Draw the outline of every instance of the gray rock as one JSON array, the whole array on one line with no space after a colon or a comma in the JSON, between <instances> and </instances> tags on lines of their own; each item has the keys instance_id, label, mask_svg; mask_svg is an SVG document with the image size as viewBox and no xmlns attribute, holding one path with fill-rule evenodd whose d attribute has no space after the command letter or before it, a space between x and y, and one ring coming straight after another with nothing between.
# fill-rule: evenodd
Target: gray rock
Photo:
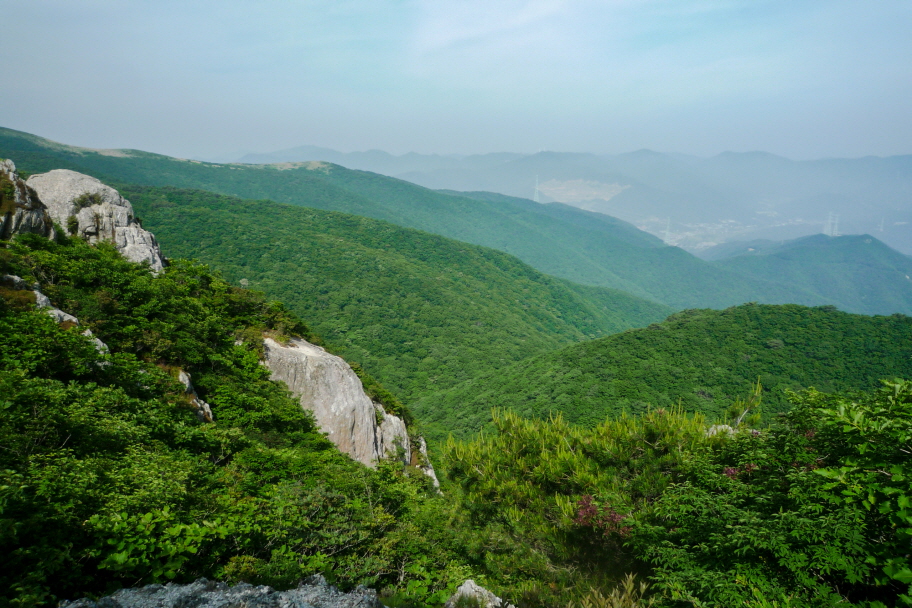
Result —
<instances>
[{"instance_id":1,"label":"gray rock","mask_svg":"<svg viewBox=\"0 0 912 608\"><path fill-rule=\"evenodd\" d=\"M287 345L282 345L267 336L264 340L265 364L272 372L272 379L284 381L303 407L313 413L319 427L338 448L364 464L374 466L379 459L390 456L400 458L404 465L411 464L415 456L404 421L395 415L386 412L380 404L374 402L365 394L360 379L343 359L301 339L291 339ZM438 487L437 480L425 451L421 469L432 478Z\"/></svg>"},{"instance_id":2,"label":"gray rock","mask_svg":"<svg viewBox=\"0 0 912 608\"><path fill-rule=\"evenodd\" d=\"M212 422L214 419L210 405L199 398L192 384L190 374L180 369L178 376L178 380L185 386L185 393L191 398L191 404L195 411L198 419L202 422Z\"/></svg>"},{"instance_id":3,"label":"gray rock","mask_svg":"<svg viewBox=\"0 0 912 608\"><path fill-rule=\"evenodd\" d=\"M439 490L440 484L427 452L427 445L424 437L419 436L417 439L418 446L418 452L416 462L416 466L426 475L432 479L434 487Z\"/></svg>"},{"instance_id":4,"label":"gray rock","mask_svg":"<svg viewBox=\"0 0 912 608\"><path fill-rule=\"evenodd\" d=\"M102 240L112 241L125 258L135 262L147 261L155 273L163 269L163 261L159 247L153 235L141 227L135 218L132 205L115 190L92 177L68 170L54 170L47 173L30 176L26 183L46 206L51 218L66 229L72 216L77 220L76 233L93 243Z\"/></svg>"},{"instance_id":5,"label":"gray rock","mask_svg":"<svg viewBox=\"0 0 912 608\"><path fill-rule=\"evenodd\" d=\"M48 238L54 238L55 234L52 219L46 207L35 192L19 177L14 164L11 160L1 160L0 165L0 239L8 240L16 234L31 233L39 234Z\"/></svg>"},{"instance_id":6,"label":"gray rock","mask_svg":"<svg viewBox=\"0 0 912 608\"><path fill-rule=\"evenodd\" d=\"M36 308L40 310L45 310L58 324L68 322L78 326L80 324L77 318L53 306L49 298L39 291L35 290L33 292L36 298Z\"/></svg>"},{"instance_id":7,"label":"gray rock","mask_svg":"<svg viewBox=\"0 0 912 608\"><path fill-rule=\"evenodd\" d=\"M48 297L39 291L33 289L33 292L36 298L36 309L54 309L53 305Z\"/></svg>"},{"instance_id":8,"label":"gray rock","mask_svg":"<svg viewBox=\"0 0 912 608\"><path fill-rule=\"evenodd\" d=\"M381 404L373 402L378 417L381 421L377 429L377 452L380 457L393 457L399 459L405 465L410 464L412 459L411 444L406 426L402 419L385 411Z\"/></svg>"},{"instance_id":9,"label":"gray rock","mask_svg":"<svg viewBox=\"0 0 912 608\"><path fill-rule=\"evenodd\" d=\"M414 464L418 455L413 449L405 423L401 418L386 412L380 404L373 402L365 392L359 378L344 360L302 339L291 339L285 346L266 336L264 340L265 364L272 372L271 379L285 382L304 410L312 411L319 427L340 450L366 465L374 466L379 459L392 456L400 459L404 465ZM439 486L425 448L420 460L420 468L434 480L435 487Z\"/></svg>"},{"instance_id":10,"label":"gray rock","mask_svg":"<svg viewBox=\"0 0 912 608\"><path fill-rule=\"evenodd\" d=\"M302 339L293 339L285 346L268 337L264 339L265 363L272 373L272 379L283 381L298 399L303 408L312 412L319 427L338 448L364 464L371 466L383 455L380 451L377 415L374 404L364 391L360 380L344 360Z\"/></svg>"},{"instance_id":11,"label":"gray rock","mask_svg":"<svg viewBox=\"0 0 912 608\"><path fill-rule=\"evenodd\" d=\"M94 344L96 349L100 354L105 355L110 353L108 346L102 341L93 335L92 331L90 329L86 329L80 334L91 339Z\"/></svg>"},{"instance_id":12,"label":"gray rock","mask_svg":"<svg viewBox=\"0 0 912 608\"><path fill-rule=\"evenodd\" d=\"M267 586L254 586L244 583L231 587L226 584L200 579L193 583L185 585L170 584L162 585L149 585L141 588L123 589L110 596L95 601L86 599L60 603L60 608L383 608L374 591L360 586L349 593L343 593L327 583L321 575L311 577L292 590L278 592Z\"/></svg>"},{"instance_id":13,"label":"gray rock","mask_svg":"<svg viewBox=\"0 0 912 608\"><path fill-rule=\"evenodd\" d=\"M9 289L16 290L25 290L29 289L28 284L21 278L15 275L0 275L0 285Z\"/></svg>"},{"instance_id":14,"label":"gray rock","mask_svg":"<svg viewBox=\"0 0 912 608\"><path fill-rule=\"evenodd\" d=\"M465 581L447 601L444 605L444 608L456 608L458 605L475 608L516 608L511 604L507 603L491 592L476 584L473 580L470 579Z\"/></svg>"}]
</instances>

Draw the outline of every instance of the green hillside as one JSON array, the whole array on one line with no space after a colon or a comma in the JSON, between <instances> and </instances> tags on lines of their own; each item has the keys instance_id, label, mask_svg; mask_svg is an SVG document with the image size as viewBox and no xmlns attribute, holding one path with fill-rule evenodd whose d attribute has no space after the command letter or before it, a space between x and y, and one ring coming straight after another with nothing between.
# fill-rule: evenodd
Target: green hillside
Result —
<instances>
[{"instance_id":1,"label":"green hillside","mask_svg":"<svg viewBox=\"0 0 912 608\"><path fill-rule=\"evenodd\" d=\"M0 606L40 608L87 596L92 599L129 587L182 583L200 579L292 589L306 576L318 572L343 590L362 584L376 589L382 605L401 608L437 608L470 577L511 604L531 608L612 606L678 608L684 596L701 605L804 608L900 606L912 590L907 531L912 523L908 445L912 432L912 384L898 380L871 394L830 395L811 391L790 397L794 409L763 431L708 435L704 417L669 409L611 419L587 429L561 420L525 420L513 413L498 413L492 433L445 447L442 494L421 471L389 460L368 468L342 454L315 428L314 421L261 364L257 336L267 329L277 338L309 334L306 327L280 304L231 285L197 262L175 261L157 275L124 259L109 242L94 246L59 234L54 241L28 234L0 244L0 275L16 274L81 321L60 323L34 307L36 295L11 280L0 286ZM198 392L212 407L214 419L199 419L177 374L189 369ZM80 332L87 326L109 346L104 351ZM183 598L185 607L200 602L200 595Z\"/></svg>"},{"instance_id":2,"label":"green hillside","mask_svg":"<svg viewBox=\"0 0 912 608\"><path fill-rule=\"evenodd\" d=\"M276 337L308 334L305 326L280 305L250 291L228 285L199 263L176 263L154 278L146 267L127 262L110 243L94 248L77 239L59 238L56 243L28 234L9 245L0 241L0 276L11 272L35 284L56 304L77 315L82 325L60 324L34 307L35 295L0 284L0 516L0 606L37 607L141 584L192 581L199 577L293 588L304 572L321 571L348 587L358 583L406 588L415 599L439 605L465 573L452 530L436 531L448 508L423 474L388 463L371 470L336 450L283 385L270 381L253 336L270 329ZM178 377L178 369L189 370L198 394L213 407L215 422L200 422ZM88 326L110 351L102 352L80 332ZM242 346L234 343L239 334L248 338Z\"/></svg>"},{"instance_id":3,"label":"green hillside","mask_svg":"<svg viewBox=\"0 0 912 608\"><path fill-rule=\"evenodd\" d=\"M155 233L169 257L194 257L220 270L234 285L246 278L248 285L286 303L296 313L309 320L313 330L405 398L412 398L445 388L516 361L571 343L641 326L665 317L670 309L611 289L578 286L540 273L515 258L496 251L362 217L260 201L247 201L200 191L120 185L148 229Z\"/></svg>"},{"instance_id":4,"label":"green hillside","mask_svg":"<svg viewBox=\"0 0 912 608\"><path fill-rule=\"evenodd\" d=\"M841 309L869 314L912 313L912 258L894 250L870 235L856 235L832 237L820 234L797 239L773 246L768 243L758 244L733 256L714 263L721 268L763 280L776 280L781 283L805 287L826 298Z\"/></svg>"},{"instance_id":5,"label":"green hillside","mask_svg":"<svg viewBox=\"0 0 912 608\"><path fill-rule=\"evenodd\" d=\"M687 411L704 413L711 419L720 419L735 399L746 395L759 377L763 386L763 411L767 416L786 408L785 389L815 388L826 391L871 390L881 378L912 376L912 318L901 315L870 317L843 313L829 307L809 308L793 305L745 305L721 311L689 310L675 314L662 323L571 346L515 364L509 368L425 398L412 405L414 413L442 435L448 430L463 437L487 425L493 407L512 409L523 416L540 418L559 412L571 423L591 426L622 412L642 413L651 407L669 408L679 404Z\"/></svg>"},{"instance_id":6,"label":"green hillside","mask_svg":"<svg viewBox=\"0 0 912 608\"><path fill-rule=\"evenodd\" d=\"M317 162L270 165L224 165L177 159L138 151L98 151L62 145L10 129L0 129L0 156L12 157L20 168L32 173L67 167L109 181L200 189L251 199L267 198L280 202L371 217L508 252L543 272L581 283L619 289L678 309L692 307L723 307L748 301L815 304L826 303L826 299L800 287L746 277L711 265L678 248L669 246L623 222L566 206L552 207L500 196L456 196L427 189L405 181Z\"/></svg>"}]
</instances>

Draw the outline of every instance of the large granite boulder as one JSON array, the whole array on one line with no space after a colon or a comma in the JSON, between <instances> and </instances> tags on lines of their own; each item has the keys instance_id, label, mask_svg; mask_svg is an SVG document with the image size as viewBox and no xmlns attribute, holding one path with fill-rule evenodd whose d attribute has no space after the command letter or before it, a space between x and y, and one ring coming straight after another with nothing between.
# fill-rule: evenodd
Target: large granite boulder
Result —
<instances>
[{"instance_id":1,"label":"large granite boulder","mask_svg":"<svg viewBox=\"0 0 912 608\"><path fill-rule=\"evenodd\" d=\"M135 262L147 261L154 272L160 271L163 266L161 251L153 235L141 227L134 215L132 205L115 190L92 177L69 170L54 170L47 173L32 175L26 183L46 206L51 218L66 230L83 237L92 243L103 240L112 241L125 258Z\"/></svg>"},{"instance_id":2,"label":"large granite boulder","mask_svg":"<svg viewBox=\"0 0 912 608\"><path fill-rule=\"evenodd\" d=\"M123 589L111 595L98 600L83 599L60 603L60 608L368 608L385 608L377 599L375 591L360 586L348 593L343 593L327 583L321 575L315 575L303 582L295 589L278 592L267 586L254 586L244 583L231 587L226 584L200 579L190 584L149 585L139 588Z\"/></svg>"},{"instance_id":3,"label":"large granite boulder","mask_svg":"<svg viewBox=\"0 0 912 608\"><path fill-rule=\"evenodd\" d=\"M9 240L14 234L29 233L35 233L52 239L55 235L52 219L47 209L34 190L28 187L26 183L19 177L14 164L11 160L1 160L0 165L0 240Z\"/></svg>"},{"instance_id":4,"label":"large granite boulder","mask_svg":"<svg viewBox=\"0 0 912 608\"><path fill-rule=\"evenodd\" d=\"M378 459L391 455L400 456L406 465L411 459L411 447L405 424L400 418L386 412L365 393L360 379L344 360L302 339L292 339L283 345L268 337L264 339L265 364L272 372L271 379L284 382L299 401L303 408L312 412L320 428L339 449L368 466L373 466Z\"/></svg>"}]
</instances>

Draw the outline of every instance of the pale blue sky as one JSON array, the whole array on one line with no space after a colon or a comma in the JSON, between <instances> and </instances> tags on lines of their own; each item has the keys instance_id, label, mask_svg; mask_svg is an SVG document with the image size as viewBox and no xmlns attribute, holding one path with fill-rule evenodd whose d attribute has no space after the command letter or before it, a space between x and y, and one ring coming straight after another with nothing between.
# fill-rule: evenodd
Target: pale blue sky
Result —
<instances>
[{"instance_id":1,"label":"pale blue sky","mask_svg":"<svg viewBox=\"0 0 912 608\"><path fill-rule=\"evenodd\" d=\"M912 153L912 3L908 0L607 0L330 0L0 0L0 78L0 124L73 144L94 147L132 147L181 156L224 156L310 144L347 151L377 148L395 152L469 153L552 150L612 153L644 148L709 156L725 150L764 150L794 158Z\"/></svg>"}]
</instances>

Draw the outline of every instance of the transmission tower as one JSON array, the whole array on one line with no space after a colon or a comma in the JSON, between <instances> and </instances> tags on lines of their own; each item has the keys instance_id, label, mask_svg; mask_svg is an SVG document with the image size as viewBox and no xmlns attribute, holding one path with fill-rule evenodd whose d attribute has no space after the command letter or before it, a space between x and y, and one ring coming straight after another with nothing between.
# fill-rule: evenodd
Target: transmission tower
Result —
<instances>
[{"instance_id":1,"label":"transmission tower","mask_svg":"<svg viewBox=\"0 0 912 608\"><path fill-rule=\"evenodd\" d=\"M533 201L538 203L540 202L539 187L539 180L538 175L536 175L535 184L534 194L533 197Z\"/></svg>"}]
</instances>

